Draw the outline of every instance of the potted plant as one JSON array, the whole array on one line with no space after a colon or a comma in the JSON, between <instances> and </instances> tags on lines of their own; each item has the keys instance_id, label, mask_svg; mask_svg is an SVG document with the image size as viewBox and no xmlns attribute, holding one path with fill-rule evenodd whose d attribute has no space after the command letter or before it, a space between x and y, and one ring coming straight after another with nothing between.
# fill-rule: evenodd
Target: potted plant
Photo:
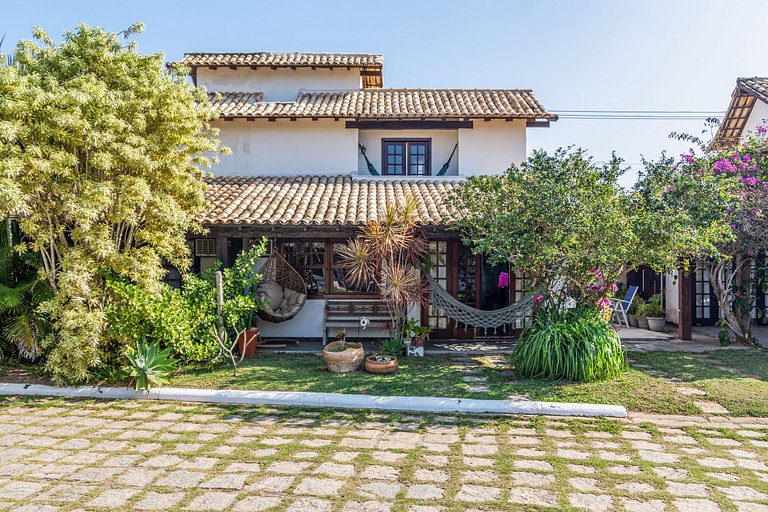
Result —
<instances>
[{"instance_id":1,"label":"potted plant","mask_svg":"<svg viewBox=\"0 0 768 512\"><path fill-rule=\"evenodd\" d=\"M397 356L402 355L405 345L397 336L381 341L378 352L367 357L365 361L365 368L369 373L380 374L387 374L395 372L398 368Z\"/></svg>"},{"instance_id":2,"label":"potted plant","mask_svg":"<svg viewBox=\"0 0 768 512\"><path fill-rule=\"evenodd\" d=\"M629 306L627 313L627 319L630 325L634 327L638 327L639 325L637 317L637 310L639 306L645 303L643 298L636 294Z\"/></svg>"},{"instance_id":3,"label":"potted plant","mask_svg":"<svg viewBox=\"0 0 768 512\"><path fill-rule=\"evenodd\" d=\"M334 373L347 373L355 371L359 366L364 357L364 351L361 343L349 342L346 341L346 330L342 329L337 334L337 339L324 347L323 352L323 358L328 371Z\"/></svg>"},{"instance_id":4,"label":"potted plant","mask_svg":"<svg viewBox=\"0 0 768 512\"><path fill-rule=\"evenodd\" d=\"M430 332L431 334L431 329L427 326L418 326L413 330L414 338L414 344L417 346L423 346L425 341L429 340Z\"/></svg>"},{"instance_id":5,"label":"potted plant","mask_svg":"<svg viewBox=\"0 0 768 512\"><path fill-rule=\"evenodd\" d=\"M648 327L651 331L662 332L666 324L665 312L661 306L661 294L657 294L650 298L645 307L645 311Z\"/></svg>"},{"instance_id":6,"label":"potted plant","mask_svg":"<svg viewBox=\"0 0 768 512\"><path fill-rule=\"evenodd\" d=\"M638 323L638 327L645 329L649 329L649 326L647 318L648 316L648 303L642 303L637 306L635 315Z\"/></svg>"}]
</instances>

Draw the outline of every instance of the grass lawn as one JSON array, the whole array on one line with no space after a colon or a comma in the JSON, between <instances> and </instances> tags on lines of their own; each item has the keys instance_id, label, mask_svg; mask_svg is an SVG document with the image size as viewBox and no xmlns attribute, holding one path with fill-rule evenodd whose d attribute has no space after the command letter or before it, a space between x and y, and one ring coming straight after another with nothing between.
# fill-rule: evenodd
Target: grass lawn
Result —
<instances>
[{"instance_id":1,"label":"grass lawn","mask_svg":"<svg viewBox=\"0 0 768 512\"><path fill-rule=\"evenodd\" d=\"M634 352L629 354L630 369L614 381L591 383L555 382L535 380L518 380L509 365L494 366L488 358L477 357L488 381L490 392L470 392L457 363L451 356L429 356L422 358L402 358L399 372L390 376L370 375L361 370L343 375L326 373L321 357L307 354L267 354L244 362L235 378L226 366L185 368L173 377L171 385L186 387L355 393L374 395L404 395L504 399L511 394L528 395L532 400L614 404L627 406L628 410L668 414L695 414L700 412L694 401L714 401L724 406L734 415L768 417L768 350L717 350L707 354L691 354L675 352ZM696 388L706 392L705 396L683 395L675 389L681 386Z\"/></svg>"},{"instance_id":2,"label":"grass lawn","mask_svg":"<svg viewBox=\"0 0 768 512\"><path fill-rule=\"evenodd\" d=\"M434 355L421 358L401 358L399 372L389 376L368 374L361 369L350 374L331 374L326 371L321 357L309 354L265 354L243 362L236 377L232 376L231 368L224 365L181 368L171 379L171 386L207 388L355 393L373 395L405 395L496 399L507 399L511 394L528 396L531 400L624 405L628 410L665 414L696 414L701 412L694 401L712 401L720 404L736 416L768 417L768 350L749 349L745 350L716 350L702 355L677 352L629 352L630 369L616 380L596 383L577 383L560 381L518 380L509 364L493 364L492 358L479 356L475 359L480 364L488 383L490 392L472 392L463 378L460 363L450 355ZM37 365L18 366L0 363L0 382L49 383ZM685 395L676 390L680 387L694 388L703 391L706 395Z\"/></svg>"}]
</instances>

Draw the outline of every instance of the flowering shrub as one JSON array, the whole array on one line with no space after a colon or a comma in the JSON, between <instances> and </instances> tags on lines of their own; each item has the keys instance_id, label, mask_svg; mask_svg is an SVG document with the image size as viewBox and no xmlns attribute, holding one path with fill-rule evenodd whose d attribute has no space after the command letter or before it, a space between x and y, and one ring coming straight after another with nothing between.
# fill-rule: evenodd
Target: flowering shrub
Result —
<instances>
[{"instance_id":1,"label":"flowering shrub","mask_svg":"<svg viewBox=\"0 0 768 512\"><path fill-rule=\"evenodd\" d=\"M724 236L700 255L704 257L703 263L708 270L713 291L721 307L725 322L740 340L752 341L755 288L763 286L765 273L764 264L756 259L768 249L768 217L765 213L768 203L768 128L760 126L740 146L696 154L693 150L682 156L681 161L672 166L663 182L667 192L667 200L677 205L684 214L697 215L703 212L713 225L724 229ZM764 311L758 315L764 317Z\"/></svg>"}]
</instances>

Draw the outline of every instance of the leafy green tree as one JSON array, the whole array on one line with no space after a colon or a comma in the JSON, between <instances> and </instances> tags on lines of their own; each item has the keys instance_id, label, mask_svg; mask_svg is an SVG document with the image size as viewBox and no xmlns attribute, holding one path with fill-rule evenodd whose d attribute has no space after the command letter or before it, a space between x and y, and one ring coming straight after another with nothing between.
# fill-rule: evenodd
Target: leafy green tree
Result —
<instances>
[{"instance_id":1,"label":"leafy green tree","mask_svg":"<svg viewBox=\"0 0 768 512\"><path fill-rule=\"evenodd\" d=\"M49 351L46 367L57 382L85 381L107 357L104 274L127 278L143 289L155 289L163 275L162 259L186 269L188 256L185 234L201 229L195 219L205 209L203 169L210 165L217 149L216 131L208 125L214 116L204 92L188 82L183 69L166 70L162 54L141 55L129 38L142 30L139 23L118 34L81 24L73 32L65 32L61 44L56 44L39 28L34 29L34 40L20 41L13 55L13 64L0 67L0 215L13 212L19 217L27 248L40 253L44 274L55 296L41 308L52 318L53 334L42 343Z\"/></svg>"},{"instance_id":2,"label":"leafy green tree","mask_svg":"<svg viewBox=\"0 0 768 512\"><path fill-rule=\"evenodd\" d=\"M583 307L594 308L606 305L620 277L643 264L659 269L676 268L681 257L700 253L703 247L710 247L723 232L722 224L706 226L702 217L672 215L673 208L654 195L664 190L649 190L646 195L625 190L617 182L623 171L620 160L614 157L606 164L597 164L581 150L569 151L560 149L551 155L538 150L519 166L513 165L503 175L474 177L459 188L451 202L461 214L454 226L477 252L488 255L492 261L506 261L530 278L533 287L538 283L546 285L565 279L569 291L575 294ZM562 297L556 290L550 290L550 300L555 302Z\"/></svg>"}]
</instances>

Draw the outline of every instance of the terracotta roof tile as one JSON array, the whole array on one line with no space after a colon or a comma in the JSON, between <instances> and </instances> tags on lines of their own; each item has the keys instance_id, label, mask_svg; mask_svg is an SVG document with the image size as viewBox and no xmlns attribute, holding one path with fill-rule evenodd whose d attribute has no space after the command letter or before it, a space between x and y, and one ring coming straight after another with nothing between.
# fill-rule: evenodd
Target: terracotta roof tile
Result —
<instances>
[{"instance_id":1,"label":"terracotta roof tile","mask_svg":"<svg viewBox=\"0 0 768 512\"><path fill-rule=\"evenodd\" d=\"M308 118L484 118L538 118L556 120L557 116L548 112L530 90L510 89L365 89L357 91L335 92L301 92L295 102L263 102L258 98L235 92L218 92L218 99L211 93L212 104L222 117L269 118L303 117Z\"/></svg>"},{"instance_id":2,"label":"terracotta roof tile","mask_svg":"<svg viewBox=\"0 0 768 512\"><path fill-rule=\"evenodd\" d=\"M211 206L210 212L205 217L205 222L211 224L304 225L360 225L378 218L388 206L404 201L410 195L416 200L419 220L422 224L436 225L446 223L454 211L445 204L445 200L461 180L448 178L410 179L369 178L355 179L348 175L333 176L239 177L218 177L210 179L206 196Z\"/></svg>"},{"instance_id":3,"label":"terracotta roof tile","mask_svg":"<svg viewBox=\"0 0 768 512\"><path fill-rule=\"evenodd\" d=\"M379 54L355 53L326 53L304 52L201 52L199 53L186 53L179 62L191 67L214 66L227 66L248 67L253 66L280 67L383 67L383 56Z\"/></svg>"}]
</instances>

